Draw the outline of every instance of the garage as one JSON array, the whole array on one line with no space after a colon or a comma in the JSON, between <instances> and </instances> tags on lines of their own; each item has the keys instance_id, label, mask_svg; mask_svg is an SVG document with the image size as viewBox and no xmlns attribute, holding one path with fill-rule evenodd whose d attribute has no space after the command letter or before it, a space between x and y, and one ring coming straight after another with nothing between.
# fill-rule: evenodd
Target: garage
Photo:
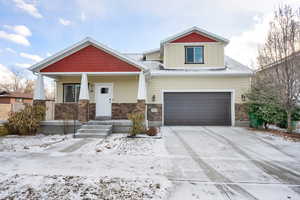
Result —
<instances>
[{"instance_id":1,"label":"garage","mask_svg":"<svg viewBox=\"0 0 300 200\"><path fill-rule=\"evenodd\" d=\"M164 125L191 125L226 126L231 126L231 92L164 92L164 106L163 111L164 117Z\"/></svg>"}]
</instances>

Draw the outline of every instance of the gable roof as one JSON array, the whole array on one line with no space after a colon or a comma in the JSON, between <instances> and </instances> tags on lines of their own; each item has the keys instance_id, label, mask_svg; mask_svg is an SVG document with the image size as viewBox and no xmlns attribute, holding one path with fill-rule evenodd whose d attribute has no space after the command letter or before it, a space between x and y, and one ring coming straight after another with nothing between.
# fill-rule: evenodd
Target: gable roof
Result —
<instances>
[{"instance_id":1,"label":"gable roof","mask_svg":"<svg viewBox=\"0 0 300 200\"><path fill-rule=\"evenodd\" d=\"M63 50L35 64L28 69L34 72L37 72L46 67L80 50L90 45L91 45L104 51L136 67L142 70L147 70L147 67L127 56L118 52L118 51L114 50L95 40L89 37L86 38Z\"/></svg>"},{"instance_id":2,"label":"gable roof","mask_svg":"<svg viewBox=\"0 0 300 200\"><path fill-rule=\"evenodd\" d=\"M229 40L227 39L210 32L207 31L198 27L194 26L181 32L171 36L161 41L161 44L168 43L178 39L187 35L194 32L198 33L207 37L223 43L228 44L229 42Z\"/></svg>"}]
</instances>

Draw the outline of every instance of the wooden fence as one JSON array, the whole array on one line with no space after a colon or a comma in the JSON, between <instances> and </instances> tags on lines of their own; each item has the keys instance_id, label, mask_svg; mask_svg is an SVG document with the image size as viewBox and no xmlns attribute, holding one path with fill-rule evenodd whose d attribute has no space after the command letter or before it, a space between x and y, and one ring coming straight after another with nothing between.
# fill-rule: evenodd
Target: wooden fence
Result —
<instances>
[{"instance_id":1,"label":"wooden fence","mask_svg":"<svg viewBox=\"0 0 300 200\"><path fill-rule=\"evenodd\" d=\"M20 103L16 103L14 104L0 104L0 120L7 120L10 112L17 112L25 108L25 104ZM45 120L54 120L54 107L55 105L54 101L46 101L46 115Z\"/></svg>"}]
</instances>

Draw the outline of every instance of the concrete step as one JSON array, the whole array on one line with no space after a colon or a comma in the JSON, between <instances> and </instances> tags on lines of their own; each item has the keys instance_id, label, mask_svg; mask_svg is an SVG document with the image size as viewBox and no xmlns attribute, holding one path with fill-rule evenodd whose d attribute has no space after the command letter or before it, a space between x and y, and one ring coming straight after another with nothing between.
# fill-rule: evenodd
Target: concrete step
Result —
<instances>
[{"instance_id":1,"label":"concrete step","mask_svg":"<svg viewBox=\"0 0 300 200\"><path fill-rule=\"evenodd\" d=\"M106 136L112 133L112 125L99 125L89 124L85 124L79 129L78 129L76 134L75 135L76 138L101 138Z\"/></svg>"},{"instance_id":2,"label":"concrete step","mask_svg":"<svg viewBox=\"0 0 300 200\"><path fill-rule=\"evenodd\" d=\"M77 131L79 133L106 133L111 131L111 129L84 129L82 128Z\"/></svg>"},{"instance_id":3,"label":"concrete step","mask_svg":"<svg viewBox=\"0 0 300 200\"><path fill-rule=\"evenodd\" d=\"M106 125L121 126L131 126L132 124L133 123L129 120L104 120L100 121L96 120L90 120L90 121L86 123L89 125Z\"/></svg>"},{"instance_id":4,"label":"concrete step","mask_svg":"<svg viewBox=\"0 0 300 200\"><path fill-rule=\"evenodd\" d=\"M83 129L111 129L112 127L112 125L96 125L86 124L88 125L84 125L80 128Z\"/></svg>"},{"instance_id":5,"label":"concrete step","mask_svg":"<svg viewBox=\"0 0 300 200\"><path fill-rule=\"evenodd\" d=\"M109 134L107 133L76 133L75 138L103 138L107 136Z\"/></svg>"}]
</instances>

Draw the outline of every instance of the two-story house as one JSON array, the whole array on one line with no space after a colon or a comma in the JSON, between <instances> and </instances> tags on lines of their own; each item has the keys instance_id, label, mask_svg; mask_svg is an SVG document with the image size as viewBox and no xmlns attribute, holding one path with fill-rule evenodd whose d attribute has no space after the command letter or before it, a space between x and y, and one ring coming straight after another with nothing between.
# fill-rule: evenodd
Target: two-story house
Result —
<instances>
[{"instance_id":1,"label":"two-story house","mask_svg":"<svg viewBox=\"0 0 300 200\"><path fill-rule=\"evenodd\" d=\"M133 112L144 112L149 125L235 125L236 121L247 120L247 115L244 110L243 105L245 99L244 94L250 87L252 72L249 68L224 55L224 47L230 42L224 38L196 27L189 29L161 41L158 49L138 54L123 54L100 43L90 38L85 39L62 51L32 66L31 70L38 75L37 85L34 97L37 102L44 100L43 85L43 76L54 78L56 83L55 114L55 119L72 118L77 113L78 119L84 122L93 119L127 119L127 114Z\"/></svg>"}]
</instances>

